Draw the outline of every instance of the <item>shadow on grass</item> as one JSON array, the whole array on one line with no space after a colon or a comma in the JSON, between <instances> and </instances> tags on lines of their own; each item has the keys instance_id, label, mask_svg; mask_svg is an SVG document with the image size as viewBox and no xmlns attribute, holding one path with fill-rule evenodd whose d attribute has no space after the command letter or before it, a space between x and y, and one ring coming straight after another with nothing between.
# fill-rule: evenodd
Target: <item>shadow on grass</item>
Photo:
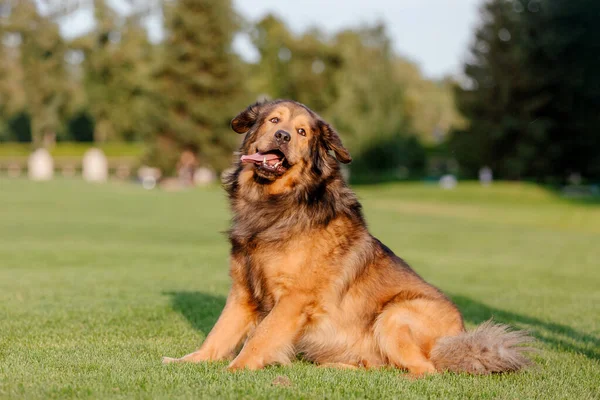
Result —
<instances>
[{"instance_id":1,"label":"shadow on grass","mask_svg":"<svg viewBox=\"0 0 600 400\"><path fill-rule=\"evenodd\" d=\"M465 322L467 322L478 325L492 317L495 321L509 324L517 328L529 330L536 338L554 348L559 350L582 354L593 360L600 361L600 338L576 330L566 325L543 321L536 318L495 308L461 295L450 296L457 305L463 314Z\"/></svg>"},{"instance_id":2,"label":"shadow on grass","mask_svg":"<svg viewBox=\"0 0 600 400\"><path fill-rule=\"evenodd\" d=\"M181 291L177 292L165 292L165 294L171 297L171 303L174 310L180 313L186 318L193 328L202 332L206 335L212 329L225 305L226 298L223 296L193 291Z\"/></svg>"},{"instance_id":3,"label":"shadow on grass","mask_svg":"<svg viewBox=\"0 0 600 400\"><path fill-rule=\"evenodd\" d=\"M495 308L461 295L450 296L464 315L465 322L477 325L492 317L495 321L509 324L517 328L529 330L534 336L554 349L582 354L593 360L600 361L600 338L576 330L566 325L545 321L532 317ZM173 309L181 314L186 318L193 328L206 334L212 329L225 305L226 298L223 296L194 291L165 292L163 293L170 296Z\"/></svg>"}]
</instances>

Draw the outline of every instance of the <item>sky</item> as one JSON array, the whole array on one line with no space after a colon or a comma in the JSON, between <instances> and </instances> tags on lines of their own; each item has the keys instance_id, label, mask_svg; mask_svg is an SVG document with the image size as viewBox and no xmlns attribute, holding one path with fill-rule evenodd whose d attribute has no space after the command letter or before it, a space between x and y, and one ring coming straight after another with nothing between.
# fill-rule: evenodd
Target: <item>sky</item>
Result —
<instances>
[{"instance_id":1,"label":"sky","mask_svg":"<svg viewBox=\"0 0 600 400\"><path fill-rule=\"evenodd\" d=\"M342 29L381 21L385 23L397 53L417 63L428 78L440 78L448 74L460 75L462 63L466 58L473 31L478 21L478 6L482 0L234 0L234 8L243 16L252 22L257 21L269 13L273 13L285 21L293 32L300 33L311 27L316 27L325 32L332 34ZM66 36L72 36L91 28L93 21L90 10L82 10L63 20L62 27ZM253 61L257 56L247 37L240 34L234 42L234 48L245 60ZM147 23L151 37L157 40L160 36L160 20L156 18L148 18ZM128 9L122 0L110 0L118 10L127 13Z\"/></svg>"}]
</instances>

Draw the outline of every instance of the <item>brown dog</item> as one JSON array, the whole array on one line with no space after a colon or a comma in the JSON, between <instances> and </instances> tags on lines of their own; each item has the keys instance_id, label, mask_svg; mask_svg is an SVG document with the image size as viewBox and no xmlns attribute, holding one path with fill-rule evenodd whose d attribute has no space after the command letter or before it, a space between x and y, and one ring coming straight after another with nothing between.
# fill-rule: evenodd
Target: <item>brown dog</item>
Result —
<instances>
[{"instance_id":1,"label":"brown dog","mask_svg":"<svg viewBox=\"0 0 600 400\"><path fill-rule=\"evenodd\" d=\"M273 363L286 364L298 353L318 364L351 368L390 366L407 369L414 375L446 370L479 374L517 370L529 363L520 345L531 340L524 332L509 332L506 326L487 323L470 332L465 332L460 312L446 296L419 276L401 259L368 232L359 202L342 179L338 162L347 163L352 160L336 132L310 109L296 102L279 100L252 105L232 120L232 130L246 135L241 148L242 155L226 185L234 215L229 237L232 245L230 271L232 287L222 314L200 349L179 359L165 358L164 362L201 362L232 358L242 342L244 346L229 365L229 369L258 369Z\"/></svg>"}]
</instances>

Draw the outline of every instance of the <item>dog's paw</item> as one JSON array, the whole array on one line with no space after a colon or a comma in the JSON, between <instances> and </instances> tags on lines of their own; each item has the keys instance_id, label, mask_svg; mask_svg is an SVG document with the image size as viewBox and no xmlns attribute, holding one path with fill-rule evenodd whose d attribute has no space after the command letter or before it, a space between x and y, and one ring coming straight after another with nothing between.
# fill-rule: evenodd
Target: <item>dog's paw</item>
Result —
<instances>
[{"instance_id":1,"label":"dog's paw","mask_svg":"<svg viewBox=\"0 0 600 400\"><path fill-rule=\"evenodd\" d=\"M183 361L182 360L178 358L164 357L162 357L162 364L178 363Z\"/></svg>"},{"instance_id":2,"label":"dog's paw","mask_svg":"<svg viewBox=\"0 0 600 400\"><path fill-rule=\"evenodd\" d=\"M354 365L343 363L324 363L318 365L318 368L339 369L350 369L354 370L360 368L356 365Z\"/></svg>"},{"instance_id":3,"label":"dog's paw","mask_svg":"<svg viewBox=\"0 0 600 400\"><path fill-rule=\"evenodd\" d=\"M437 373L437 371L433 368L417 368L419 369L415 369L409 370L409 373L405 375L407 379L412 380L418 380L432 375Z\"/></svg>"},{"instance_id":4,"label":"dog's paw","mask_svg":"<svg viewBox=\"0 0 600 400\"><path fill-rule=\"evenodd\" d=\"M236 363L234 359L227 367L227 371L233 372L245 369L247 367L241 363L237 362Z\"/></svg>"},{"instance_id":5,"label":"dog's paw","mask_svg":"<svg viewBox=\"0 0 600 400\"><path fill-rule=\"evenodd\" d=\"M264 366L262 363L251 360L241 360L236 358L236 359L231 362L227 368L228 371L249 370L257 370L263 368Z\"/></svg>"}]
</instances>

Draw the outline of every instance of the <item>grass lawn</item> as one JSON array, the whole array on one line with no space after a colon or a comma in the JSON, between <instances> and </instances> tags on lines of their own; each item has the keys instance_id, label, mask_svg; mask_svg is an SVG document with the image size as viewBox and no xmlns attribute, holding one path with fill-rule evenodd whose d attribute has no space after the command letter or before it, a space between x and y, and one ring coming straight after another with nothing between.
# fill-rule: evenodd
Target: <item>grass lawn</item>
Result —
<instances>
[{"instance_id":1,"label":"grass lawn","mask_svg":"<svg viewBox=\"0 0 600 400\"><path fill-rule=\"evenodd\" d=\"M198 347L222 310L229 284L227 273L228 244L222 232L227 228L229 216L225 197L219 187L180 193L149 192L130 184L90 185L77 180L59 180L47 184L4 179L0 181L0 398L340 398L505 398L573 399L600 398L600 206L568 202L534 186L501 183L487 189L464 183L451 193L420 184L388 185L358 188L372 233L410 263L422 276L440 287L458 303L470 328L493 316L496 320L531 330L540 341L536 367L521 373L480 377L445 374L412 381L396 370L348 371L319 369L299 361L291 367L273 367L257 372L225 373L225 363L194 365L187 364L161 365L161 355L180 356ZM288 378L291 386L272 384L279 375Z\"/></svg>"}]
</instances>

